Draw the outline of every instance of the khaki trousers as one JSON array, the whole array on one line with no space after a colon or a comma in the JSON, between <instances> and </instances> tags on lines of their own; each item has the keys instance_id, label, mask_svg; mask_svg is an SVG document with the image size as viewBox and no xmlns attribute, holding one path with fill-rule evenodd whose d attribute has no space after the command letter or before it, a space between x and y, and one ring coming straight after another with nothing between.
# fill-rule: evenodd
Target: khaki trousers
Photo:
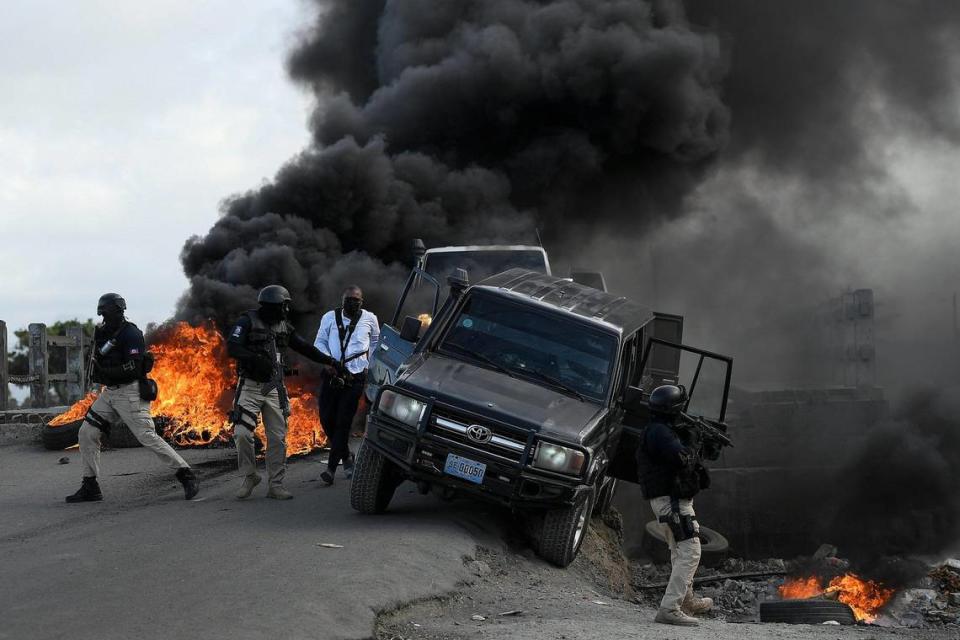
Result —
<instances>
[{"instance_id":1,"label":"khaki trousers","mask_svg":"<svg viewBox=\"0 0 960 640\"><path fill-rule=\"evenodd\" d=\"M287 422L280 405L279 391L275 388L264 394L262 390L265 385L251 380L241 380L236 405L243 409L242 418L244 423L254 422L257 415L261 415L264 424L267 442L265 458L268 477L271 486L282 486L286 470L286 442ZM255 450L255 438L252 430L243 424L234 423L234 439L237 451L239 473L242 478L256 474Z\"/></svg>"},{"instance_id":2,"label":"khaki trousers","mask_svg":"<svg viewBox=\"0 0 960 640\"><path fill-rule=\"evenodd\" d=\"M115 388L104 388L90 409L111 424L123 422L143 446L151 450L171 469L189 468L188 464L169 444L156 434L155 425L149 411L150 403L139 398L139 384L135 381ZM78 437L84 477L98 477L100 472L100 460L102 432L87 419L82 423Z\"/></svg>"},{"instance_id":3,"label":"khaki trousers","mask_svg":"<svg viewBox=\"0 0 960 640\"><path fill-rule=\"evenodd\" d=\"M659 523L671 552L671 573L665 593L660 604L661 608L678 611L687 596L693 597L692 582L701 557L701 545L698 536L677 543L670 527L665 523ZM671 515L671 500L667 495L650 499L651 509L656 517ZM694 516L693 501L689 499L679 499L679 514ZM699 525L694 519L693 529L699 533Z\"/></svg>"}]
</instances>

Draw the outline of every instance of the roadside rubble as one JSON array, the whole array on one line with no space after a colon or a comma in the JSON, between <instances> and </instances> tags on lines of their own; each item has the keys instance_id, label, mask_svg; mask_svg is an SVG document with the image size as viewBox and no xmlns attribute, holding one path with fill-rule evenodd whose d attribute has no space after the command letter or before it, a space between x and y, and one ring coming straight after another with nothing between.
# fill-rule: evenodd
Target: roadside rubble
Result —
<instances>
[{"instance_id":1,"label":"roadside rubble","mask_svg":"<svg viewBox=\"0 0 960 640\"><path fill-rule=\"evenodd\" d=\"M811 567L818 567L820 571L844 571L851 565L847 559L834 557L835 549L826 554L821 549L814 556L788 561L775 558L759 561L729 558L721 566L713 568L700 567L694 580L697 594L714 599L714 610L707 616L730 622L758 622L760 602L781 599L778 589L784 582L786 576L811 571ZM932 628L960 628L960 560L949 559L936 566L909 588L900 589L872 624L883 627ZM634 586L638 594L637 602L656 607L670 573L670 565L646 563L634 566Z\"/></svg>"}]
</instances>

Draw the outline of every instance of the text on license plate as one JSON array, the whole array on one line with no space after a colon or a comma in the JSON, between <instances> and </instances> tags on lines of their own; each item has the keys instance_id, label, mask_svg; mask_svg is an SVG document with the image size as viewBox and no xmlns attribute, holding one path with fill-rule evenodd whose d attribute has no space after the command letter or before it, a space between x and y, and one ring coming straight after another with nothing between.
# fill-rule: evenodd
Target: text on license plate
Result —
<instances>
[{"instance_id":1,"label":"text on license plate","mask_svg":"<svg viewBox=\"0 0 960 640\"><path fill-rule=\"evenodd\" d=\"M447 457L444 470L446 473L477 484L481 484L484 477L486 465L451 453Z\"/></svg>"}]
</instances>

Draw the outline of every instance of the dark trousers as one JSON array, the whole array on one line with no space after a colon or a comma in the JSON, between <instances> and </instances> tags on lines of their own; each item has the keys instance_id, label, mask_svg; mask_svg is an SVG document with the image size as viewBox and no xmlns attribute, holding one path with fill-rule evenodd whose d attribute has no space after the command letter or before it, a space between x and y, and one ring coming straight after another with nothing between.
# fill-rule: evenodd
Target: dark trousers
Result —
<instances>
[{"instance_id":1,"label":"dark trousers","mask_svg":"<svg viewBox=\"0 0 960 640\"><path fill-rule=\"evenodd\" d=\"M323 382L319 399L319 409L320 419L324 430L329 440L330 450L328 469L332 474L336 469L338 464L349 459L349 437L353 419L363 392L364 382L360 376L352 383L340 388L331 385L332 377L326 377Z\"/></svg>"}]
</instances>

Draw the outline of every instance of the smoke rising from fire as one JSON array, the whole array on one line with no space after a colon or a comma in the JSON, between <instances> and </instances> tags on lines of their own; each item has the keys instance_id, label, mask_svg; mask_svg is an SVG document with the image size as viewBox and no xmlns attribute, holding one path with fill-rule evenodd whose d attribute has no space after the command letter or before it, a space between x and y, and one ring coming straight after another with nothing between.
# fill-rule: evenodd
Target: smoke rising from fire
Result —
<instances>
[{"instance_id":1,"label":"smoke rising from fire","mask_svg":"<svg viewBox=\"0 0 960 640\"><path fill-rule=\"evenodd\" d=\"M392 299L412 238L421 236L429 245L536 241L538 229L547 243L561 244L578 227L591 227L600 215L640 231L659 218L673 217L727 138L728 113L718 91L724 67L718 37L691 29L678 2L576 0L548 3L513 0L455 2L318 1L318 19L288 59L291 77L315 90L318 105L311 121L313 144L281 169L270 183L224 202L223 215L206 236L189 239L181 258L191 286L179 304L177 317L193 321L213 316L221 324L252 303L257 288L276 281L290 288L303 325L315 326L318 313L335 301L343 284L360 281L376 311Z\"/></svg>"},{"instance_id":2,"label":"smoke rising from fire","mask_svg":"<svg viewBox=\"0 0 960 640\"><path fill-rule=\"evenodd\" d=\"M960 537L960 494L956 489L956 470L960 466L960 405L954 389L928 390L913 391L905 400L889 425L876 425L847 465L836 476L829 502L836 512L831 528L843 549L856 559L869 561L883 555L932 554L953 548Z\"/></svg>"}]
</instances>

